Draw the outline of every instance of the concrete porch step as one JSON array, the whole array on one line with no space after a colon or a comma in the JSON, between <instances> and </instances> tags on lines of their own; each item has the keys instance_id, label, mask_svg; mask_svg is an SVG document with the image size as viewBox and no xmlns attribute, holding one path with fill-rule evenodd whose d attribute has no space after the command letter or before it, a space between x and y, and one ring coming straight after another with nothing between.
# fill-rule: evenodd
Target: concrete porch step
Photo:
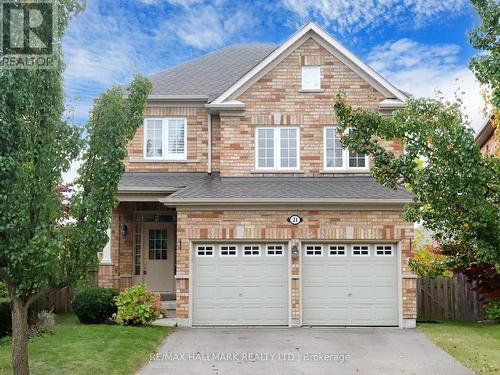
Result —
<instances>
[{"instance_id":1,"label":"concrete porch step","mask_svg":"<svg viewBox=\"0 0 500 375\"><path fill-rule=\"evenodd\" d=\"M176 301L161 301L160 304L160 308L162 315L166 318L175 318L176 316Z\"/></svg>"}]
</instances>

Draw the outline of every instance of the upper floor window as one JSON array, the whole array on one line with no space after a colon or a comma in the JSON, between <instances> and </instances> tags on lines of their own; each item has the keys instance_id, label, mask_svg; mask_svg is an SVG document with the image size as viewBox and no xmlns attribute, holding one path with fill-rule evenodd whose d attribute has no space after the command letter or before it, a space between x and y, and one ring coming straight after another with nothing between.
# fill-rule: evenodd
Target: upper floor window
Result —
<instances>
[{"instance_id":1,"label":"upper floor window","mask_svg":"<svg viewBox=\"0 0 500 375\"><path fill-rule=\"evenodd\" d=\"M295 170L299 169L299 147L300 143L299 136L299 127L260 127L256 129L256 169L263 170Z\"/></svg>"},{"instance_id":2,"label":"upper floor window","mask_svg":"<svg viewBox=\"0 0 500 375\"><path fill-rule=\"evenodd\" d=\"M186 118L146 118L144 125L144 158L149 159L183 160L187 159L187 139Z\"/></svg>"},{"instance_id":3,"label":"upper floor window","mask_svg":"<svg viewBox=\"0 0 500 375\"><path fill-rule=\"evenodd\" d=\"M343 147L338 136L336 127L324 127L324 170L368 170L369 164L369 158L365 155Z\"/></svg>"},{"instance_id":4,"label":"upper floor window","mask_svg":"<svg viewBox=\"0 0 500 375\"><path fill-rule=\"evenodd\" d=\"M312 66L302 66L302 90L317 90L321 89L320 66L310 65Z\"/></svg>"}]
</instances>

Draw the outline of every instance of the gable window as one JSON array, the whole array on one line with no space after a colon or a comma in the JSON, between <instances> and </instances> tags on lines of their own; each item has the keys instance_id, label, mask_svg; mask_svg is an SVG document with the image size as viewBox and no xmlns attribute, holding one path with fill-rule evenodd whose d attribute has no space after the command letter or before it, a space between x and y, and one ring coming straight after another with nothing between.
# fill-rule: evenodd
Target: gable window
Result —
<instances>
[{"instance_id":1,"label":"gable window","mask_svg":"<svg viewBox=\"0 0 500 375\"><path fill-rule=\"evenodd\" d=\"M357 170L368 170L368 165L369 159L366 155L344 148L341 143L337 133L337 128L333 126L324 127L324 170L344 170L342 171L350 170L356 171Z\"/></svg>"},{"instance_id":2,"label":"gable window","mask_svg":"<svg viewBox=\"0 0 500 375\"><path fill-rule=\"evenodd\" d=\"M321 90L321 71L320 66L310 65L312 66L302 66L302 90Z\"/></svg>"},{"instance_id":3,"label":"gable window","mask_svg":"<svg viewBox=\"0 0 500 375\"><path fill-rule=\"evenodd\" d=\"M144 159L184 160L187 159L187 139L186 118L146 118L144 124Z\"/></svg>"},{"instance_id":4,"label":"gable window","mask_svg":"<svg viewBox=\"0 0 500 375\"><path fill-rule=\"evenodd\" d=\"M299 169L299 127L260 127L256 129L256 169L261 170L295 170Z\"/></svg>"}]
</instances>

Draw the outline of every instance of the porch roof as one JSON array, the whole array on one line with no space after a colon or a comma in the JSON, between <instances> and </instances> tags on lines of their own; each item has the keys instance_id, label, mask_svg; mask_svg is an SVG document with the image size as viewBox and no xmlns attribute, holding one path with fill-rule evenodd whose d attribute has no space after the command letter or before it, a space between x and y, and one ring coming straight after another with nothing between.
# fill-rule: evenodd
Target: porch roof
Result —
<instances>
[{"instance_id":1,"label":"porch roof","mask_svg":"<svg viewBox=\"0 0 500 375\"><path fill-rule=\"evenodd\" d=\"M203 203L252 203L257 204L278 203L381 203L411 203L413 194L402 187L392 189L382 186L369 176L306 177L222 177L216 173L209 175L205 173L148 173L126 172L119 186L119 192L130 191L161 191L171 194L159 200L164 203L175 205Z\"/></svg>"}]
</instances>

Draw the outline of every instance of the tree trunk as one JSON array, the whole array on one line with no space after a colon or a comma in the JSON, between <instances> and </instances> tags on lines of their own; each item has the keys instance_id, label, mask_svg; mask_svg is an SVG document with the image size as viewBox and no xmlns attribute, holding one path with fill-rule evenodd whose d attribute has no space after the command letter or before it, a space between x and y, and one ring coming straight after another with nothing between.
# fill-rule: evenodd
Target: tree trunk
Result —
<instances>
[{"instance_id":1,"label":"tree trunk","mask_svg":"<svg viewBox=\"0 0 500 375\"><path fill-rule=\"evenodd\" d=\"M12 353L13 375L29 375L28 352L28 306L26 302L15 297L11 299L12 311Z\"/></svg>"}]
</instances>

